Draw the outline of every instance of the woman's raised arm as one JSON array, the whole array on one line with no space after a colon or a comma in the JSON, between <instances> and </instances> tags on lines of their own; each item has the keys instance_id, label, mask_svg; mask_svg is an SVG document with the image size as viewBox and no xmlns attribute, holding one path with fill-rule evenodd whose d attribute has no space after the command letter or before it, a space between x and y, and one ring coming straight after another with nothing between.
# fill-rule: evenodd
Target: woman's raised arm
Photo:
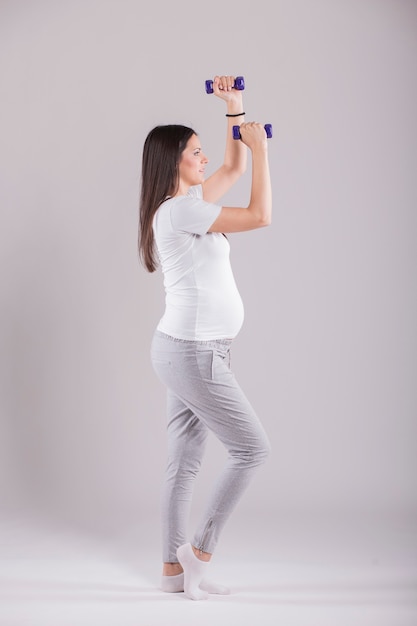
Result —
<instances>
[{"instance_id":1,"label":"woman's raised arm","mask_svg":"<svg viewBox=\"0 0 417 626\"><path fill-rule=\"evenodd\" d=\"M210 228L208 232L220 232L225 233L240 232L255 229L271 224L272 204L272 195L268 155L267 136L263 125L253 122L240 125L241 140L235 143L245 143L252 151L252 181L250 199L247 207L222 207L220 214Z\"/></svg>"},{"instance_id":2,"label":"woman's raised arm","mask_svg":"<svg viewBox=\"0 0 417 626\"><path fill-rule=\"evenodd\" d=\"M245 143L233 139L232 130L233 125L244 123L244 116L239 115L238 117L227 117L226 140L225 154L223 163L203 184L203 197L206 201L215 203L226 193L246 170L247 164L247 149ZM238 114L244 113L242 91L233 89L235 76L215 76L213 83L213 93L218 97L225 101L227 105L227 114L234 116Z\"/></svg>"}]
</instances>

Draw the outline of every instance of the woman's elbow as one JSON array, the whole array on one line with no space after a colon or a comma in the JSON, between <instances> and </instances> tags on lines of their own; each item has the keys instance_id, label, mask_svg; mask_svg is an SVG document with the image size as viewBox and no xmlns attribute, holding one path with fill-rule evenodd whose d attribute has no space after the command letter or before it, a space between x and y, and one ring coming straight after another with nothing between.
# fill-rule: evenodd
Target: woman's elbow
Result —
<instances>
[{"instance_id":1,"label":"woman's elbow","mask_svg":"<svg viewBox=\"0 0 417 626\"><path fill-rule=\"evenodd\" d=\"M235 182L239 179L246 173L247 169L247 165L246 164L242 164L234 167L232 172L231 173L232 177L233 177Z\"/></svg>"},{"instance_id":2,"label":"woman's elbow","mask_svg":"<svg viewBox=\"0 0 417 626\"><path fill-rule=\"evenodd\" d=\"M260 227L266 227L271 225L272 221L272 215L270 214L263 216L260 219Z\"/></svg>"}]
</instances>

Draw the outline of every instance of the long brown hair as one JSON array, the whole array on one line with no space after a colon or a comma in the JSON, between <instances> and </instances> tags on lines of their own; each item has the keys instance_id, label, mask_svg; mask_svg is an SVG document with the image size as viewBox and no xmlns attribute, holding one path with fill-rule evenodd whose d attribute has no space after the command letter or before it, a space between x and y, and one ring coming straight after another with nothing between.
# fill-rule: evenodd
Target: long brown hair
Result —
<instances>
[{"instance_id":1,"label":"long brown hair","mask_svg":"<svg viewBox=\"0 0 417 626\"><path fill-rule=\"evenodd\" d=\"M181 155L188 141L195 131L188 127L180 125L165 125L156 127L149 132L144 144L142 162L141 188L139 212L139 253L141 261L149 272L154 272L158 265L154 242L153 225L153 218L160 205L168 196L175 195L179 185L178 168Z\"/></svg>"}]
</instances>

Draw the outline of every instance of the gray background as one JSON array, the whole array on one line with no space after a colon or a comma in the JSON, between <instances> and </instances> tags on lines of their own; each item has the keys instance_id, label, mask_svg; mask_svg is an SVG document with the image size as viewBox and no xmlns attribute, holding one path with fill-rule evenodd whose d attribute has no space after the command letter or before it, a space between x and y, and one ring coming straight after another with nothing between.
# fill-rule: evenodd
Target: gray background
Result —
<instances>
[{"instance_id":1,"label":"gray background","mask_svg":"<svg viewBox=\"0 0 417 626\"><path fill-rule=\"evenodd\" d=\"M304 521L319 515L360 521L368 516L413 520L417 511L416 279L417 3L410 0L286 0L230 3L216 1L201 6L189 1L144 4L134 0L10 1L0 3L1 203L0 256L1 298L0 357L1 361L0 502L2 516L40 514L98 532L124 532L147 519L158 525L160 484L165 462L164 390L151 369L148 346L164 306L161 274L148 275L139 264L136 243L141 148L147 132L157 123L184 123L198 130L212 172L222 161L225 133L224 103L204 93L204 80L217 73L244 74L246 118L274 124L274 138L269 142L274 204L273 226L265 230L231 236L233 270L246 306L246 320L233 349L232 366L270 435L274 452L243 500L227 531L253 528L253 517L279 520L289 515ZM195 499L195 516L225 453L212 439ZM234 205L248 202L250 173L223 200Z\"/></svg>"}]
</instances>

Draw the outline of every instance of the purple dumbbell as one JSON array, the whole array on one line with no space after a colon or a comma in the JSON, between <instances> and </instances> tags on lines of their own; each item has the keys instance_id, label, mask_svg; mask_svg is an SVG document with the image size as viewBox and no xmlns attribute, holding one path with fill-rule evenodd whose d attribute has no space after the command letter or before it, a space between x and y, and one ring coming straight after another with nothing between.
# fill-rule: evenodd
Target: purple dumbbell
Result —
<instances>
[{"instance_id":1,"label":"purple dumbbell","mask_svg":"<svg viewBox=\"0 0 417 626\"><path fill-rule=\"evenodd\" d=\"M239 76L237 78L236 76L233 86L233 88L239 90L244 90L245 88L244 76ZM207 80L205 81L205 85L206 93L208 94L212 94L214 90L213 89L213 80Z\"/></svg>"},{"instance_id":2,"label":"purple dumbbell","mask_svg":"<svg viewBox=\"0 0 417 626\"><path fill-rule=\"evenodd\" d=\"M241 139L240 128L238 125L234 125L232 129L233 135L233 139L237 140ZM264 125L264 128L268 139L272 137L273 133L272 132L272 124L269 123Z\"/></svg>"}]
</instances>

